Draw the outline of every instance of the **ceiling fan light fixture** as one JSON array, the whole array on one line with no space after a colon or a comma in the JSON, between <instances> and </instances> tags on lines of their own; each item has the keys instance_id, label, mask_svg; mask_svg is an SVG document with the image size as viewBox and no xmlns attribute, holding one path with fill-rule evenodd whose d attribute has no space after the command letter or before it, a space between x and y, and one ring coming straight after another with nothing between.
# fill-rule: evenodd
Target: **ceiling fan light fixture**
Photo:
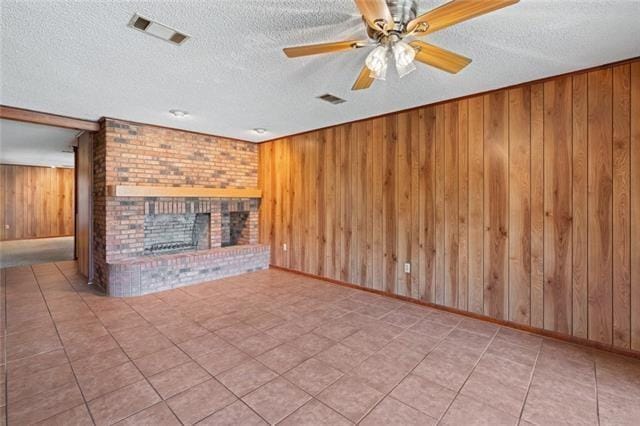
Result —
<instances>
[{"instance_id":1,"label":"ceiling fan light fixture","mask_svg":"<svg viewBox=\"0 0 640 426\"><path fill-rule=\"evenodd\" d=\"M396 64L400 67L406 67L414 61L416 54L415 49L405 42L403 41L398 41L393 44L392 50Z\"/></svg>"},{"instance_id":2,"label":"ceiling fan light fixture","mask_svg":"<svg viewBox=\"0 0 640 426\"><path fill-rule=\"evenodd\" d=\"M416 70L416 65L412 62L411 62L406 65L402 66L397 63L399 62L396 62L396 69L399 77L402 78L412 72Z\"/></svg>"},{"instance_id":3,"label":"ceiling fan light fixture","mask_svg":"<svg viewBox=\"0 0 640 426\"><path fill-rule=\"evenodd\" d=\"M389 55L389 51L388 47L383 45L378 45L374 50L370 52L366 59L365 63L368 69L371 71L370 76L375 79L384 80L386 77L386 72L388 67Z\"/></svg>"},{"instance_id":4,"label":"ceiling fan light fixture","mask_svg":"<svg viewBox=\"0 0 640 426\"><path fill-rule=\"evenodd\" d=\"M414 48L402 40L399 40L393 44L392 49L393 54L397 71L400 78L401 78L414 71L416 68L413 62L416 56L416 52Z\"/></svg>"}]
</instances>

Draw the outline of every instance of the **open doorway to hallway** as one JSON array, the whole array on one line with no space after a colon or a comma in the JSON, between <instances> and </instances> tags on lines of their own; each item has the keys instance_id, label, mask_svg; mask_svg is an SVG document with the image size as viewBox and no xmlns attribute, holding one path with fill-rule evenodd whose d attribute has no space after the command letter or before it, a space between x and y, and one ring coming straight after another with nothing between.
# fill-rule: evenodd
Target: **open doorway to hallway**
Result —
<instances>
[{"instance_id":1,"label":"open doorway to hallway","mask_svg":"<svg viewBox=\"0 0 640 426\"><path fill-rule=\"evenodd\" d=\"M0 119L0 268L76 259L77 254L75 249L76 189L75 151L81 131L39 124Z\"/></svg>"}]
</instances>

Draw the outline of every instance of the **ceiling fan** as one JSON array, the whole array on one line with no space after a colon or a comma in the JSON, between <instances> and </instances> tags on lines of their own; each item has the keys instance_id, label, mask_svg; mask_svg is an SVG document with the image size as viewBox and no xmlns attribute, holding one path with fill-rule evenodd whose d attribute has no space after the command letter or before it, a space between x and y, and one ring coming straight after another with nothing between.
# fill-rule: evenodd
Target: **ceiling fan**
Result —
<instances>
[{"instance_id":1,"label":"ceiling fan","mask_svg":"<svg viewBox=\"0 0 640 426\"><path fill-rule=\"evenodd\" d=\"M359 90L369 88L375 79L384 80L391 57L401 78L415 70L414 60L437 68L450 73L457 73L470 63L471 59L414 38L424 36L475 17L515 4L520 0L453 0L421 15L417 15L417 0L354 0L366 25L368 40L353 40L284 48L284 52L288 58L336 52L369 47L375 47L366 58L365 64L351 90Z\"/></svg>"}]
</instances>

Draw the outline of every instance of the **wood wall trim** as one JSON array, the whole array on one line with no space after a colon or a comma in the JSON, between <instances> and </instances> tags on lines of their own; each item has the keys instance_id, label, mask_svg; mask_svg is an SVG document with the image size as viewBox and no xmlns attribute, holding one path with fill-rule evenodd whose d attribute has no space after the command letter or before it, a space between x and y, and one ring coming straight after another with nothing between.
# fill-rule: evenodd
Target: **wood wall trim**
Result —
<instances>
[{"instance_id":1,"label":"wood wall trim","mask_svg":"<svg viewBox=\"0 0 640 426\"><path fill-rule=\"evenodd\" d=\"M14 107L4 105L0 105L0 118L5 119L30 123L46 125L72 129L90 131L99 131L99 122L76 118L36 111Z\"/></svg>"},{"instance_id":2,"label":"wood wall trim","mask_svg":"<svg viewBox=\"0 0 640 426\"><path fill-rule=\"evenodd\" d=\"M107 186L107 195L111 197L197 197L220 198L261 198L262 192L260 189L251 188L245 189L237 188L209 188L185 187L138 186L113 185Z\"/></svg>"},{"instance_id":3,"label":"wood wall trim","mask_svg":"<svg viewBox=\"0 0 640 426\"><path fill-rule=\"evenodd\" d=\"M332 284L363 291L418 305L427 307L495 324L565 342L589 347L608 352L633 358L640 359L640 352L632 350L626 350L593 341L564 334L536 327L528 326L511 321L499 319L459 309L431 303L405 296L394 294L387 291L364 287L353 284L347 282L309 273L272 264L270 264L270 268L276 269L315 279L323 281Z\"/></svg>"}]
</instances>

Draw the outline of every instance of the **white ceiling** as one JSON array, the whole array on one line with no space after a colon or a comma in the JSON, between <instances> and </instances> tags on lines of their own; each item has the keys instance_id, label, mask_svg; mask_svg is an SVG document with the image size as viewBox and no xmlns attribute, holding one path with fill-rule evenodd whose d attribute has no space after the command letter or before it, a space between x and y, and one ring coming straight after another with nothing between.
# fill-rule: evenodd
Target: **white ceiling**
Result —
<instances>
[{"instance_id":1,"label":"white ceiling","mask_svg":"<svg viewBox=\"0 0 640 426\"><path fill-rule=\"evenodd\" d=\"M2 46L0 104L95 120L107 116L256 141L332 125L634 57L640 56L640 0L529 0L428 36L430 42L472 58L472 65L455 76L424 66L401 81L394 74L385 82L375 82L371 89L358 92L349 91L368 52L364 49L306 58L287 59L281 51L282 47L364 37L364 28L352 0L270 0L98 1L0 0ZM193 36L181 46L176 46L126 27L135 11ZM347 100L347 104L331 105L315 98L327 92ZM419 13L445 3L441 0L419 0ZM167 112L175 108L190 111L189 117L177 119ZM252 133L251 129L259 127L269 129L263 136Z\"/></svg>"},{"instance_id":2,"label":"white ceiling","mask_svg":"<svg viewBox=\"0 0 640 426\"><path fill-rule=\"evenodd\" d=\"M8 120L0 119L0 164L16 164L61 167L74 167L74 154L61 151L70 151L75 143L76 136L79 132L74 130Z\"/></svg>"}]
</instances>

